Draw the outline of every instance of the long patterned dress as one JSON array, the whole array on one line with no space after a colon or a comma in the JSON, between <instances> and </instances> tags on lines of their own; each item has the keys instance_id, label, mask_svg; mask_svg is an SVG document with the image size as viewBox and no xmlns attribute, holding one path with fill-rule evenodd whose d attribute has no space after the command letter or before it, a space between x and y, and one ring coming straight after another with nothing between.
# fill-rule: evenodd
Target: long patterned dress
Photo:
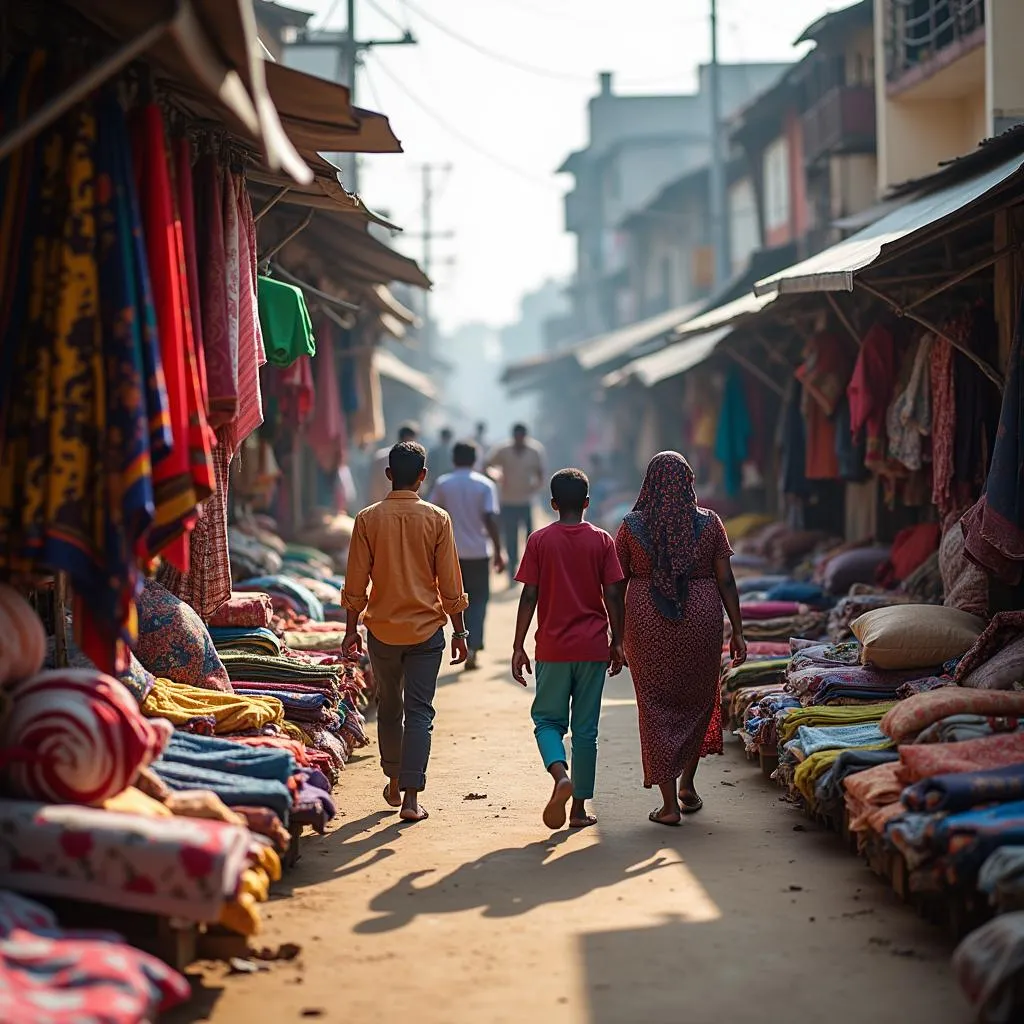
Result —
<instances>
[{"instance_id":1,"label":"long patterned dress","mask_svg":"<svg viewBox=\"0 0 1024 1024\"><path fill-rule=\"evenodd\" d=\"M696 542L685 614L679 622L666 619L656 610L650 589L651 556L625 523L620 527L616 540L617 554L628 582L624 650L636 691L645 788L677 780L694 756L723 752L719 685L723 636L723 609L714 569L716 559L733 554L724 526L716 513L701 509L698 513L709 518Z\"/></svg>"}]
</instances>

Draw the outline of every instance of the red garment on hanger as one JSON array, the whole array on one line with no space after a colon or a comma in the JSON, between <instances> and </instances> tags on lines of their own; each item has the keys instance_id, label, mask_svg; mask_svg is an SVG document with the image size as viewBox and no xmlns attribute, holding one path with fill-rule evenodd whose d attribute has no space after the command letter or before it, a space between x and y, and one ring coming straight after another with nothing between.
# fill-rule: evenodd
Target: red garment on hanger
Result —
<instances>
[{"instance_id":1,"label":"red garment on hanger","mask_svg":"<svg viewBox=\"0 0 1024 1024\"><path fill-rule=\"evenodd\" d=\"M161 360L165 377L173 442L169 452L153 464L156 516L139 554L147 558L160 554L183 572L188 570L187 533L195 524L197 499L190 458L189 390L191 385L186 368L186 335L187 303L183 303L180 258L180 226L175 217L163 120L159 107L151 103L138 112L133 129L133 156L156 316Z\"/></svg>"}]
</instances>

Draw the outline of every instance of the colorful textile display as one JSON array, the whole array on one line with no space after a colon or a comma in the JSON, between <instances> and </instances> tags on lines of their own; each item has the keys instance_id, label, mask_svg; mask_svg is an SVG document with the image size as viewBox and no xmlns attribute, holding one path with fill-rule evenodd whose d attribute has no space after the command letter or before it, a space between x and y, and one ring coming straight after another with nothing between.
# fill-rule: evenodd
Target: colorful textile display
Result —
<instances>
[{"instance_id":1,"label":"colorful textile display","mask_svg":"<svg viewBox=\"0 0 1024 1024\"><path fill-rule=\"evenodd\" d=\"M844 784L846 806L850 816L850 827L852 831L861 832L873 830L880 831L886 820L894 811L902 814L905 810L899 802L903 786L899 776L900 762L888 761L849 775Z\"/></svg>"},{"instance_id":2,"label":"colorful textile display","mask_svg":"<svg viewBox=\"0 0 1024 1024\"><path fill-rule=\"evenodd\" d=\"M0 687L35 674L42 669L47 649L45 629L40 619L26 599L9 585L0 583Z\"/></svg>"},{"instance_id":3,"label":"colorful textile display","mask_svg":"<svg viewBox=\"0 0 1024 1024\"><path fill-rule=\"evenodd\" d=\"M954 511L946 518L939 550L939 560L943 586L943 604L984 618L988 618L989 604L989 587L987 574L964 555L964 537L959 511Z\"/></svg>"},{"instance_id":4,"label":"colorful textile display","mask_svg":"<svg viewBox=\"0 0 1024 1024\"><path fill-rule=\"evenodd\" d=\"M140 630L135 652L141 664L157 677L196 687L230 692L230 681L207 628L194 610L154 580L146 579L138 603Z\"/></svg>"},{"instance_id":5,"label":"colorful textile display","mask_svg":"<svg viewBox=\"0 0 1024 1024\"><path fill-rule=\"evenodd\" d=\"M259 628L269 628L273 620L273 605L269 597L262 593L237 593L233 592L227 601L216 610L207 620L209 627L228 627L240 629Z\"/></svg>"},{"instance_id":6,"label":"colorful textile display","mask_svg":"<svg viewBox=\"0 0 1024 1024\"><path fill-rule=\"evenodd\" d=\"M218 627L210 626L209 631L218 652L243 652L261 654L277 657L281 654L281 643L276 634L266 627L254 628Z\"/></svg>"},{"instance_id":7,"label":"colorful textile display","mask_svg":"<svg viewBox=\"0 0 1024 1024\"><path fill-rule=\"evenodd\" d=\"M952 715L965 714L977 714L991 716L1024 716L1024 693L965 689L958 687L946 687L914 695L896 705L882 721L881 726L883 732L898 743L907 743L929 726Z\"/></svg>"},{"instance_id":8,"label":"colorful textile display","mask_svg":"<svg viewBox=\"0 0 1024 1024\"><path fill-rule=\"evenodd\" d=\"M302 291L295 286L266 277L259 277L258 282L258 300L259 316L268 360L273 366L288 367L300 357L316 355L316 344L312 323Z\"/></svg>"},{"instance_id":9,"label":"colorful textile display","mask_svg":"<svg viewBox=\"0 0 1024 1024\"><path fill-rule=\"evenodd\" d=\"M184 818L154 820L92 808L0 799L0 826L5 840L0 846L0 874L5 884L16 891L68 898L200 922L218 920L224 901L233 897L242 872L248 864L252 838L245 829L224 824Z\"/></svg>"},{"instance_id":10,"label":"colorful textile display","mask_svg":"<svg viewBox=\"0 0 1024 1024\"><path fill-rule=\"evenodd\" d=\"M70 1024L87 1021L108 1024L138 1024L187 1001L192 992L187 980L157 958L127 945L117 934L103 931L62 931L53 911L14 893L0 890L0 1018L10 1024Z\"/></svg>"},{"instance_id":11,"label":"colorful textile display","mask_svg":"<svg viewBox=\"0 0 1024 1024\"><path fill-rule=\"evenodd\" d=\"M80 804L96 804L126 789L139 770L150 764L167 744L171 730L168 724L146 721L137 704L122 684L98 672L68 669L42 673L9 689L10 707L0 726L0 758L6 790L25 798Z\"/></svg>"},{"instance_id":12,"label":"colorful textile display","mask_svg":"<svg viewBox=\"0 0 1024 1024\"><path fill-rule=\"evenodd\" d=\"M254 806L265 807L273 811L286 825L293 802L291 790L284 783L272 779L253 777L234 771L226 771L170 761L163 759L154 763L153 768L162 781L173 790L185 791L203 788L214 793L230 808L237 806Z\"/></svg>"}]
</instances>

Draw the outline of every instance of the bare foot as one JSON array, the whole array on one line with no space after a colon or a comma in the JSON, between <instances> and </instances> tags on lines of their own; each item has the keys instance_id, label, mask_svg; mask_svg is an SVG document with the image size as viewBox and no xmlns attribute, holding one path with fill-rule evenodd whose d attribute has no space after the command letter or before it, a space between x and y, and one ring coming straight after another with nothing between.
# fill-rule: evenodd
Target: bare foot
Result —
<instances>
[{"instance_id":1,"label":"bare foot","mask_svg":"<svg viewBox=\"0 0 1024 1024\"><path fill-rule=\"evenodd\" d=\"M543 811L543 821L546 827L553 830L561 829L565 825L567 816L566 807L572 796L573 788L571 780L566 776L556 781L552 795Z\"/></svg>"},{"instance_id":2,"label":"bare foot","mask_svg":"<svg viewBox=\"0 0 1024 1024\"><path fill-rule=\"evenodd\" d=\"M570 817L569 822L570 829L580 829L596 825L598 822L597 816L590 814L586 814L581 817Z\"/></svg>"},{"instance_id":3,"label":"bare foot","mask_svg":"<svg viewBox=\"0 0 1024 1024\"><path fill-rule=\"evenodd\" d=\"M401 807L402 802L402 796L398 786L398 779L391 779L384 789L383 797L388 806L395 808Z\"/></svg>"},{"instance_id":4,"label":"bare foot","mask_svg":"<svg viewBox=\"0 0 1024 1024\"><path fill-rule=\"evenodd\" d=\"M417 803L415 805L403 807L399 816L401 820L413 823L423 821L429 818L429 813Z\"/></svg>"},{"instance_id":5,"label":"bare foot","mask_svg":"<svg viewBox=\"0 0 1024 1024\"><path fill-rule=\"evenodd\" d=\"M653 823L662 825L675 827L681 825L681 814L679 808L663 807L650 813L649 820Z\"/></svg>"}]
</instances>

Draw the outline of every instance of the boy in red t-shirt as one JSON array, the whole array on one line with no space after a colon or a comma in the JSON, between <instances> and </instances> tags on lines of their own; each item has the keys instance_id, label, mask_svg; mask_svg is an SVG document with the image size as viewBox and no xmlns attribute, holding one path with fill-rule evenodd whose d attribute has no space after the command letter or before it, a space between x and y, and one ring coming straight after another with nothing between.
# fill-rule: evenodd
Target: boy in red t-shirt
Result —
<instances>
[{"instance_id":1,"label":"boy in red t-shirt","mask_svg":"<svg viewBox=\"0 0 1024 1024\"><path fill-rule=\"evenodd\" d=\"M595 824L597 819L586 811L585 801L594 798L598 728L605 674L617 675L623 667L622 637L624 626L623 574L611 536L583 519L589 503L589 480L579 469L562 469L551 478L551 505L560 520L530 535L515 579L524 585L519 604L511 672L518 683L527 686L523 673L532 671L524 646L535 609L539 607L536 641L536 693L532 708L536 739L546 768L554 779L554 789L543 815L544 824L554 830L565 826L567 802L572 798L569 825L575 829ZM563 738L572 725L572 774L570 779Z\"/></svg>"}]
</instances>

